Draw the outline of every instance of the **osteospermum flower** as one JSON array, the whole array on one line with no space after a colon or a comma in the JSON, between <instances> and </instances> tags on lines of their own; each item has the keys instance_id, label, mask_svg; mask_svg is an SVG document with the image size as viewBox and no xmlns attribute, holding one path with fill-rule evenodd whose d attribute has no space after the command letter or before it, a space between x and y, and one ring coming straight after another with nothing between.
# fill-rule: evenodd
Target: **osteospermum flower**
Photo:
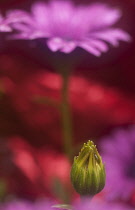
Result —
<instances>
[{"instance_id":1,"label":"osteospermum flower","mask_svg":"<svg viewBox=\"0 0 135 210\"><path fill-rule=\"evenodd\" d=\"M105 189L107 193L107 197L111 199L121 199L125 200L129 199L132 195L132 194L135 189L135 126L129 128L129 130L120 129L120 130L115 131L112 135L105 138L101 140L102 156L103 159L105 163L106 169L106 176L107 174L106 180L106 184Z\"/></svg>"},{"instance_id":2,"label":"osteospermum flower","mask_svg":"<svg viewBox=\"0 0 135 210\"><path fill-rule=\"evenodd\" d=\"M118 46L119 40L125 41L129 41L130 37L127 33L122 30L118 28L112 27L121 17L121 11L118 9L109 8L107 5L99 3L86 6L75 6L71 1L53 0L48 3L38 2L33 4L31 8L31 14L24 11L15 10L8 13L7 16L13 20L12 27L20 33L14 35L14 38L21 39L27 39L46 38L46 42L51 51L60 51L65 53L69 53L75 49L76 47L80 47L91 53L96 56L100 56L102 52L108 51L108 46L106 42L114 46Z\"/></svg>"}]
</instances>

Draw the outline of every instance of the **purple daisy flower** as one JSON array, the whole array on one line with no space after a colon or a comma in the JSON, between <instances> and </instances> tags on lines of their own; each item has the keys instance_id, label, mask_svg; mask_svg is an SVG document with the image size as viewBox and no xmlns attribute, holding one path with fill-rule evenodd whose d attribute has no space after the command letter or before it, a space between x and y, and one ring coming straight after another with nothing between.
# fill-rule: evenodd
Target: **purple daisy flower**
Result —
<instances>
[{"instance_id":1,"label":"purple daisy flower","mask_svg":"<svg viewBox=\"0 0 135 210\"><path fill-rule=\"evenodd\" d=\"M132 195L135 190L135 126L133 126L126 130L123 129L115 131L112 135L101 140L102 157L104 162L105 162L106 172L106 185L104 190L107 192L107 197L109 197L109 199L121 199L128 200Z\"/></svg>"},{"instance_id":2,"label":"purple daisy flower","mask_svg":"<svg viewBox=\"0 0 135 210\"><path fill-rule=\"evenodd\" d=\"M12 27L20 33L14 35L14 38L21 39L28 39L45 38L47 39L46 43L52 52L59 51L66 53L71 53L76 47L80 47L91 53L96 56L100 56L102 52L108 52L108 47L107 42L114 46L118 46L120 40L125 41L130 41L130 37L127 33L122 30L118 28L112 27L121 17L121 11L117 9L113 9L104 4L99 3L86 6L75 6L71 1L53 0L48 3L38 2L34 4L31 9L31 14L20 10L14 11L10 11L7 15L8 18L13 19Z\"/></svg>"}]
</instances>

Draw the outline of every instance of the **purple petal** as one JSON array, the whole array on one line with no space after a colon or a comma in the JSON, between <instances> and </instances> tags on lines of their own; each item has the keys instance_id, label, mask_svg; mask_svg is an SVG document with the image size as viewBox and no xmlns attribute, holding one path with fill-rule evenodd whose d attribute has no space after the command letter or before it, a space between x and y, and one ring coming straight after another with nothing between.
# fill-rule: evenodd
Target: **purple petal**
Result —
<instances>
[{"instance_id":1,"label":"purple petal","mask_svg":"<svg viewBox=\"0 0 135 210\"><path fill-rule=\"evenodd\" d=\"M73 51L76 47L77 45L73 42L65 42L64 45L60 51L65 53L69 53Z\"/></svg>"},{"instance_id":2,"label":"purple petal","mask_svg":"<svg viewBox=\"0 0 135 210\"><path fill-rule=\"evenodd\" d=\"M124 41L125 41L129 42L131 39L130 35L122 30L120 29L116 29L110 28L112 29L107 29L103 31L101 31L94 33L90 34L94 37L108 42L114 46L118 46L119 42L119 40Z\"/></svg>"},{"instance_id":3,"label":"purple petal","mask_svg":"<svg viewBox=\"0 0 135 210\"><path fill-rule=\"evenodd\" d=\"M65 1L67 0L61 1L54 1L56 0L52 1L49 3L50 11L52 12L50 16L52 16L57 23L57 20L60 24L62 22L66 22L70 20L71 20L71 18L73 14L75 11L75 9L71 1Z\"/></svg>"},{"instance_id":4,"label":"purple petal","mask_svg":"<svg viewBox=\"0 0 135 210\"><path fill-rule=\"evenodd\" d=\"M0 13L0 32L11 32L12 30L12 29L9 25L7 19L8 18L3 18L3 17Z\"/></svg>"},{"instance_id":5,"label":"purple petal","mask_svg":"<svg viewBox=\"0 0 135 210\"><path fill-rule=\"evenodd\" d=\"M89 23L91 24L90 27L91 28L93 29L94 28L109 26L115 23L121 16L122 15L120 10L116 9L112 9L111 7L111 9L105 5L103 4L94 4L89 7L89 11L88 15Z\"/></svg>"},{"instance_id":6,"label":"purple petal","mask_svg":"<svg viewBox=\"0 0 135 210\"><path fill-rule=\"evenodd\" d=\"M35 19L38 23L39 24L41 24L44 28L47 24L48 26L48 19L50 15L49 9L47 5L45 3L41 2L38 2L34 4L33 5L31 9L33 15Z\"/></svg>"},{"instance_id":7,"label":"purple petal","mask_svg":"<svg viewBox=\"0 0 135 210\"><path fill-rule=\"evenodd\" d=\"M49 25L48 29L50 32L52 37L53 36L58 36L62 38L63 37L67 37L71 38L71 33L74 33L74 28L72 28L72 18L70 17L73 17L75 13L76 13L72 4L70 1L51 1L49 4Z\"/></svg>"},{"instance_id":8,"label":"purple petal","mask_svg":"<svg viewBox=\"0 0 135 210\"><path fill-rule=\"evenodd\" d=\"M27 23L28 24L32 24L33 22L31 16L30 18L30 14L24 11L20 10L14 10L12 11L8 11L6 14L7 19L8 23L15 23L22 22L22 21Z\"/></svg>"},{"instance_id":9,"label":"purple petal","mask_svg":"<svg viewBox=\"0 0 135 210\"><path fill-rule=\"evenodd\" d=\"M108 47L106 43L100 40L91 40L90 38L89 43L89 44L102 52L107 52L108 51Z\"/></svg>"},{"instance_id":10,"label":"purple petal","mask_svg":"<svg viewBox=\"0 0 135 210\"><path fill-rule=\"evenodd\" d=\"M3 32L11 32L12 30L13 29L9 26L5 24L1 24L3 25L0 25L0 31Z\"/></svg>"},{"instance_id":11,"label":"purple petal","mask_svg":"<svg viewBox=\"0 0 135 210\"><path fill-rule=\"evenodd\" d=\"M62 48L63 46L63 40L59 38L51 38L53 39L49 39L47 42L48 47L54 52L55 52Z\"/></svg>"},{"instance_id":12,"label":"purple petal","mask_svg":"<svg viewBox=\"0 0 135 210\"><path fill-rule=\"evenodd\" d=\"M70 53L71 52L76 48L76 44L74 42L68 41L68 42L63 40L59 38L52 38L54 39L49 39L47 42L48 47L54 52L58 51L59 50L62 52L66 53Z\"/></svg>"},{"instance_id":13,"label":"purple petal","mask_svg":"<svg viewBox=\"0 0 135 210\"><path fill-rule=\"evenodd\" d=\"M99 57L101 54L100 50L97 49L90 44L91 43L85 42L83 42L78 45L81 47L90 53L91 53L96 56Z\"/></svg>"},{"instance_id":14,"label":"purple petal","mask_svg":"<svg viewBox=\"0 0 135 210\"><path fill-rule=\"evenodd\" d=\"M14 29L24 33L25 32L26 33L27 31L27 33L31 31L31 28L28 28L28 26L22 23L21 23L17 22L19 23L13 24Z\"/></svg>"}]
</instances>

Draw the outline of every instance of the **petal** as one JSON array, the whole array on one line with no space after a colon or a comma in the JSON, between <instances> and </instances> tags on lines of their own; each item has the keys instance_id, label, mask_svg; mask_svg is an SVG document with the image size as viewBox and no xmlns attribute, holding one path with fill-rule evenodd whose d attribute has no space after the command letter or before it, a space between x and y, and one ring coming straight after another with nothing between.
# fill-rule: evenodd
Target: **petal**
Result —
<instances>
[{"instance_id":1,"label":"petal","mask_svg":"<svg viewBox=\"0 0 135 210\"><path fill-rule=\"evenodd\" d=\"M71 2L72 1L65 1L67 0L61 1L57 1L53 0L55 1L50 1L48 5L49 13L49 23L47 27L49 33L54 37L67 37L71 38L72 30L74 34L74 28L72 28L71 20L75 12L74 8Z\"/></svg>"},{"instance_id":2,"label":"petal","mask_svg":"<svg viewBox=\"0 0 135 210\"><path fill-rule=\"evenodd\" d=\"M106 43L100 40L97 40L91 39L87 41L89 44L90 45L97 49L101 52L107 52L108 51L108 47Z\"/></svg>"},{"instance_id":3,"label":"petal","mask_svg":"<svg viewBox=\"0 0 135 210\"><path fill-rule=\"evenodd\" d=\"M20 22L16 23L12 24L12 25L14 29L19 31L20 32L27 32L31 31L31 27L29 27L26 25L22 23L18 23Z\"/></svg>"},{"instance_id":4,"label":"petal","mask_svg":"<svg viewBox=\"0 0 135 210\"><path fill-rule=\"evenodd\" d=\"M60 50L61 52L68 53L72 52L76 47L76 43L62 40L63 39L57 38L52 38L54 39L49 39L47 42L48 47L54 52Z\"/></svg>"},{"instance_id":5,"label":"petal","mask_svg":"<svg viewBox=\"0 0 135 210\"><path fill-rule=\"evenodd\" d=\"M0 13L0 32L11 32L12 30L12 29L9 25L7 21L7 18L3 18L3 17Z\"/></svg>"},{"instance_id":6,"label":"petal","mask_svg":"<svg viewBox=\"0 0 135 210\"><path fill-rule=\"evenodd\" d=\"M94 4L90 6L89 5L89 10L88 17L90 25L89 26L91 30L92 28L92 30L96 28L108 26L114 24L121 16L121 11L117 9L112 9L108 7L106 6L108 5L102 4Z\"/></svg>"},{"instance_id":7,"label":"petal","mask_svg":"<svg viewBox=\"0 0 135 210\"><path fill-rule=\"evenodd\" d=\"M57 1L53 0L55 1L51 1L49 5L51 12L52 10L52 15L59 19L60 22L60 20L64 21L68 19L69 21L69 17L71 20L71 16L75 10L74 6L71 1L65 1L67 0L61 1Z\"/></svg>"},{"instance_id":8,"label":"petal","mask_svg":"<svg viewBox=\"0 0 135 210\"><path fill-rule=\"evenodd\" d=\"M91 43L85 42L83 42L78 45L79 46L81 47L90 53L98 57L101 55L101 52L90 44Z\"/></svg>"},{"instance_id":9,"label":"petal","mask_svg":"<svg viewBox=\"0 0 135 210\"><path fill-rule=\"evenodd\" d=\"M125 41L129 42L131 39L130 35L122 30L120 29L116 29L110 28L112 29L106 29L108 30L101 31L94 33L91 34L92 37L103 40L108 42L114 46L118 46L120 39L121 41Z\"/></svg>"},{"instance_id":10,"label":"petal","mask_svg":"<svg viewBox=\"0 0 135 210\"><path fill-rule=\"evenodd\" d=\"M22 10L14 10L12 11L8 11L6 14L8 24L9 23L23 22L21 21L28 23L29 23L33 22L31 17L30 17L29 13L26 12Z\"/></svg>"},{"instance_id":11,"label":"petal","mask_svg":"<svg viewBox=\"0 0 135 210\"><path fill-rule=\"evenodd\" d=\"M53 39L49 39L47 42L48 47L54 52L55 52L62 48L63 46L63 40L59 38L51 38Z\"/></svg>"},{"instance_id":12,"label":"petal","mask_svg":"<svg viewBox=\"0 0 135 210\"><path fill-rule=\"evenodd\" d=\"M34 16L37 22L45 27L46 24L48 24L48 18L51 14L50 15L49 9L45 3L41 2L38 2L34 4L33 5L31 9L32 13Z\"/></svg>"},{"instance_id":13,"label":"petal","mask_svg":"<svg viewBox=\"0 0 135 210\"><path fill-rule=\"evenodd\" d=\"M9 26L5 24L1 24L3 25L0 25L0 31L3 32L11 32L12 30L13 29Z\"/></svg>"},{"instance_id":14,"label":"petal","mask_svg":"<svg viewBox=\"0 0 135 210\"><path fill-rule=\"evenodd\" d=\"M77 45L76 46L75 42L65 42L64 45L60 51L65 53L69 53L73 51L76 47Z\"/></svg>"}]
</instances>

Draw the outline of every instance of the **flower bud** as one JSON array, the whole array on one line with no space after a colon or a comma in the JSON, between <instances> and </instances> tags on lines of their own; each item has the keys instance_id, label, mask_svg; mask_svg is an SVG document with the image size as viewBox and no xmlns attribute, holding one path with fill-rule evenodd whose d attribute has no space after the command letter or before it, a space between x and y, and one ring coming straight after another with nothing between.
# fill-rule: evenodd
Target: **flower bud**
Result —
<instances>
[{"instance_id":1,"label":"flower bud","mask_svg":"<svg viewBox=\"0 0 135 210\"><path fill-rule=\"evenodd\" d=\"M85 142L79 154L79 156L74 157L74 162L72 166L71 173L71 181L76 191L80 194L84 196L86 196L90 195L90 196L94 195L98 193L104 188L105 182L105 170L104 166L102 162L102 159L97 150L96 145L94 145L93 141L91 141L89 140L86 144Z\"/></svg>"}]
</instances>

